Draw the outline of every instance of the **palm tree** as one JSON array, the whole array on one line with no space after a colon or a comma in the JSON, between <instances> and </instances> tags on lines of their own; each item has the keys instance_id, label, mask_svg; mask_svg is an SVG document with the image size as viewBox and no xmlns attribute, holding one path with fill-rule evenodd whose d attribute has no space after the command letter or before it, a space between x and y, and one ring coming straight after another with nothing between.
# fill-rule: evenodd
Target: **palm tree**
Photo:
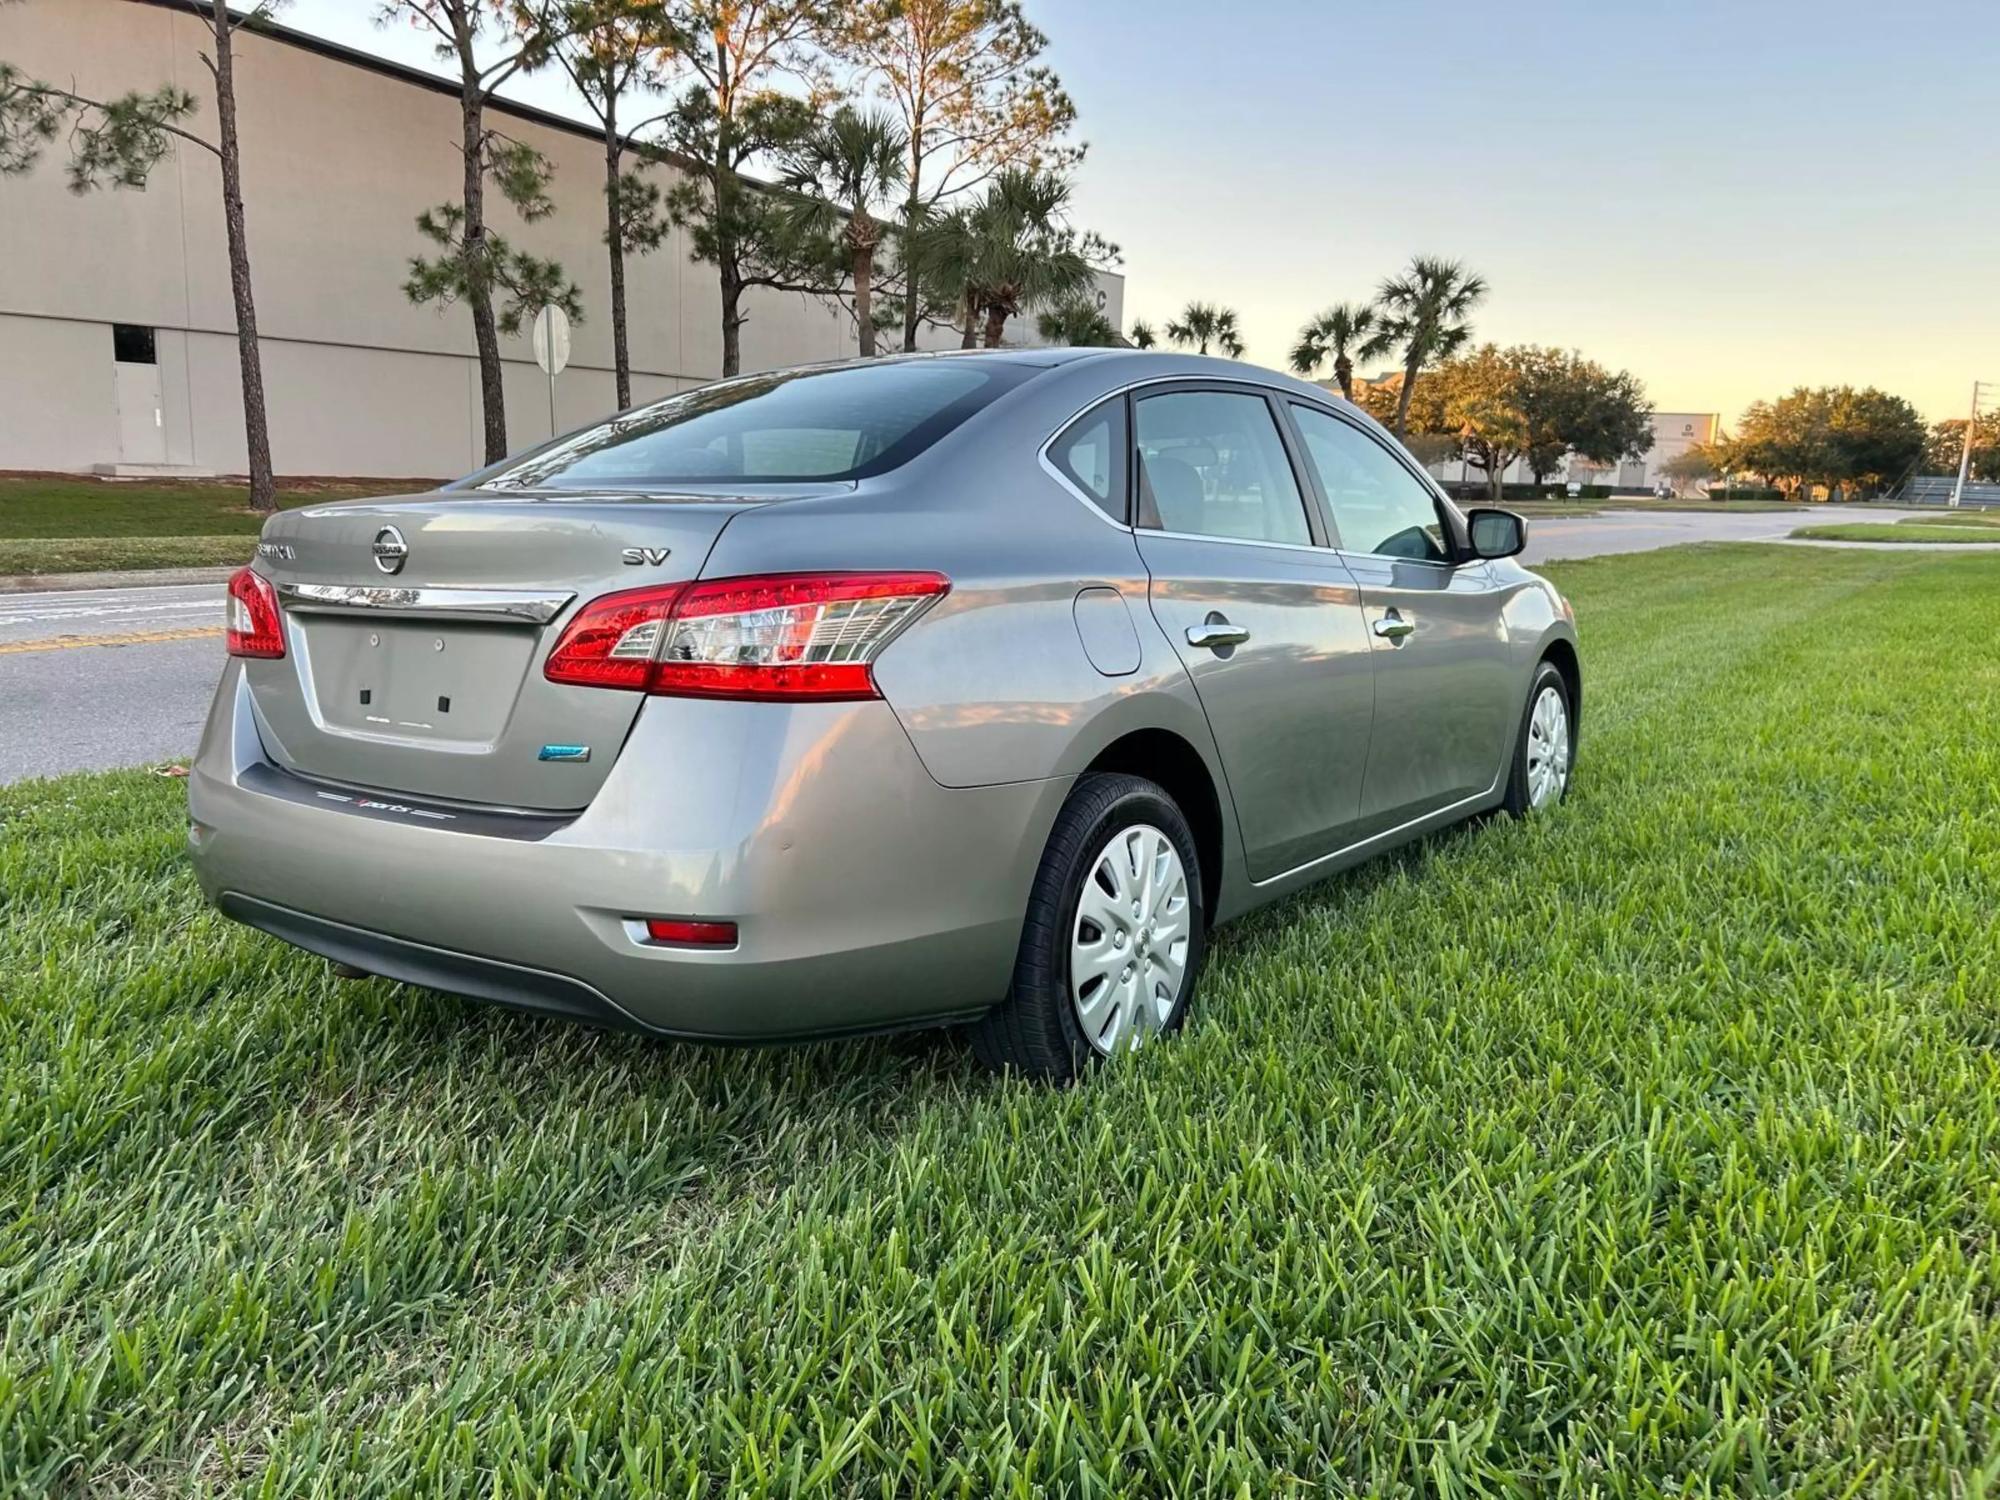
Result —
<instances>
[{"instance_id":1,"label":"palm tree","mask_svg":"<svg viewBox=\"0 0 2000 1500\"><path fill-rule=\"evenodd\" d=\"M1092 235L1080 236L1065 220L1071 184L1058 174L1011 168L998 173L980 200L937 216L920 232L913 256L919 273L941 302L958 301L963 319L962 348L974 348L981 313L984 317L984 343L988 348L1000 345L1006 321L1029 306L1062 304L1086 294L1095 284L1094 258L1114 256L1117 251Z\"/></svg>"},{"instance_id":2,"label":"palm tree","mask_svg":"<svg viewBox=\"0 0 2000 1500\"><path fill-rule=\"evenodd\" d=\"M1212 342L1226 358L1239 358L1244 351L1235 310L1211 304L1192 302L1183 310L1180 319L1167 322L1166 335L1170 341L1185 346L1195 346L1198 353L1206 355Z\"/></svg>"},{"instance_id":3,"label":"palm tree","mask_svg":"<svg viewBox=\"0 0 2000 1500\"><path fill-rule=\"evenodd\" d=\"M874 260L883 237L883 225L874 212L904 180L907 139L899 123L883 111L865 112L844 105L812 132L785 161L784 184L800 194L792 214L795 233L834 241L850 275L861 357L873 357L877 350L872 298Z\"/></svg>"},{"instance_id":4,"label":"palm tree","mask_svg":"<svg viewBox=\"0 0 2000 1500\"><path fill-rule=\"evenodd\" d=\"M1472 337L1467 317L1489 290L1485 281L1456 261L1417 256L1403 273L1384 282L1376 293L1376 328L1358 350L1364 358L1399 351L1403 365L1403 377L1393 428L1399 438L1405 434L1411 402L1421 370L1456 353Z\"/></svg>"},{"instance_id":5,"label":"palm tree","mask_svg":"<svg viewBox=\"0 0 2000 1500\"><path fill-rule=\"evenodd\" d=\"M1040 337L1051 344L1064 344L1077 347L1114 347L1120 342L1117 330L1101 309L1089 300L1077 299L1040 313L1037 324Z\"/></svg>"},{"instance_id":6,"label":"palm tree","mask_svg":"<svg viewBox=\"0 0 2000 1500\"><path fill-rule=\"evenodd\" d=\"M1309 378L1328 357L1332 357L1335 378L1343 396L1352 402L1353 354L1361 350L1374 332L1378 314L1371 305L1343 303L1318 314L1302 328L1290 356L1292 371Z\"/></svg>"},{"instance_id":7,"label":"palm tree","mask_svg":"<svg viewBox=\"0 0 2000 1500\"><path fill-rule=\"evenodd\" d=\"M1156 332L1150 324L1143 320L1135 320L1129 338L1133 347L1143 350L1152 349L1157 342Z\"/></svg>"}]
</instances>

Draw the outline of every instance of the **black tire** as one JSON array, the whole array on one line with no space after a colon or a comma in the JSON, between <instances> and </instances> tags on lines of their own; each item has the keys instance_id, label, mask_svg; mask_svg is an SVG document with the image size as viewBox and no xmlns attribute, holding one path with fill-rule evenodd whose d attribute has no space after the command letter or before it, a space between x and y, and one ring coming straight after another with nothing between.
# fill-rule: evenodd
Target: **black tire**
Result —
<instances>
[{"instance_id":1,"label":"black tire","mask_svg":"<svg viewBox=\"0 0 2000 1500\"><path fill-rule=\"evenodd\" d=\"M1566 797L1573 775L1576 744L1574 702L1566 678L1551 661L1544 659L1538 665L1523 707L1506 793L1500 809L1515 818L1525 817L1532 809L1530 782L1530 730L1534 707L1544 690L1552 685L1560 695L1568 727L1568 746L1563 781L1553 800L1557 804Z\"/></svg>"},{"instance_id":2,"label":"black tire","mask_svg":"<svg viewBox=\"0 0 2000 1500\"><path fill-rule=\"evenodd\" d=\"M1104 1059L1084 1034L1070 986L1069 952L1084 884L1098 855L1121 828L1150 825L1168 837L1183 864L1189 892L1190 932L1180 992L1160 1032L1179 1029L1198 984L1204 956L1207 918L1196 846L1188 823L1171 797L1154 782L1126 774L1092 773L1079 779L1057 817L1032 887L1012 981L1005 1001L969 1028L972 1047L982 1063L997 1070L1011 1070L1042 1081L1068 1084Z\"/></svg>"}]
</instances>

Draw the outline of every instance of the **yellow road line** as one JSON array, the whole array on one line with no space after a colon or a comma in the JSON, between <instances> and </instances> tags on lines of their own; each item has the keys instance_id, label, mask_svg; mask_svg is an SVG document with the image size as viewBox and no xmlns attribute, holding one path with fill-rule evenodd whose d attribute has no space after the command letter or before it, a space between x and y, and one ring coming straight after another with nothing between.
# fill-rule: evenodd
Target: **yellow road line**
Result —
<instances>
[{"instance_id":1,"label":"yellow road line","mask_svg":"<svg viewBox=\"0 0 2000 1500\"><path fill-rule=\"evenodd\" d=\"M221 627L197 627L181 629L80 636L68 636L34 641L0 642L0 655L15 654L96 646L122 646L170 642L215 637L223 634Z\"/></svg>"}]
</instances>

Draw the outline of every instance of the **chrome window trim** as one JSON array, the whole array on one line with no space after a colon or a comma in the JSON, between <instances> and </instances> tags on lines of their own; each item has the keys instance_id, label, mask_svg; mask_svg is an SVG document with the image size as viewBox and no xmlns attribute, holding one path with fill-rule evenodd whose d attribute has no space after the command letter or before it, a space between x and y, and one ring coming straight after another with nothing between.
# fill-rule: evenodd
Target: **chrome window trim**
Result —
<instances>
[{"instance_id":1,"label":"chrome window trim","mask_svg":"<svg viewBox=\"0 0 2000 1500\"><path fill-rule=\"evenodd\" d=\"M1343 558L1366 559L1404 564L1411 564L1451 570L1465 565L1431 558L1413 558L1395 554L1361 551L1350 549L1330 549Z\"/></svg>"},{"instance_id":2,"label":"chrome window trim","mask_svg":"<svg viewBox=\"0 0 2000 1500\"><path fill-rule=\"evenodd\" d=\"M1246 392L1287 400L1303 400L1286 388L1241 377L1208 377L1181 373L1146 378L1097 394L1060 421L1037 450L1038 463L1065 491L1101 522L1136 537L1140 533L1183 540L1255 546L1310 553L1324 557L1339 557L1339 548L1312 543L1299 544L1181 532L1138 526L1114 519L1103 510L1099 502L1078 487L1049 457L1051 448L1077 420L1105 402L1115 399L1132 400L1134 393L1151 386L1196 382L1221 386L1235 386ZM1301 492L1302 504L1308 498Z\"/></svg>"},{"instance_id":3,"label":"chrome window trim","mask_svg":"<svg viewBox=\"0 0 2000 1500\"><path fill-rule=\"evenodd\" d=\"M454 587L415 587L281 582L274 584L281 606L291 611L337 613L360 611L385 616L482 620L543 625L555 618L575 597L574 593Z\"/></svg>"},{"instance_id":4,"label":"chrome window trim","mask_svg":"<svg viewBox=\"0 0 2000 1500\"><path fill-rule=\"evenodd\" d=\"M1187 533L1151 528L1136 528L1137 532L1145 535L1197 542L1247 546L1308 553L1325 558L1337 558L1342 555L1339 550L1310 543L1300 544L1253 538L1245 538L1197 533Z\"/></svg>"}]
</instances>

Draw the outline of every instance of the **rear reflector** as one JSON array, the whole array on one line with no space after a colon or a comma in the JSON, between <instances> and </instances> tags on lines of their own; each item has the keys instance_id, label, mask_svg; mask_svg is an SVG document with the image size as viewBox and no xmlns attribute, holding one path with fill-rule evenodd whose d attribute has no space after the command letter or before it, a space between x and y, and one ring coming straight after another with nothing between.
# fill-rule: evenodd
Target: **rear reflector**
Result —
<instances>
[{"instance_id":1,"label":"rear reflector","mask_svg":"<svg viewBox=\"0 0 2000 1500\"><path fill-rule=\"evenodd\" d=\"M733 922L668 919L648 919L645 923L648 940L657 943L687 946L724 947L734 946L737 941L737 925Z\"/></svg>"},{"instance_id":2,"label":"rear reflector","mask_svg":"<svg viewBox=\"0 0 2000 1500\"><path fill-rule=\"evenodd\" d=\"M237 657L271 659L282 658L285 654L282 624L275 593L270 583L247 566L231 576L227 585L228 609L226 648L229 655Z\"/></svg>"},{"instance_id":3,"label":"rear reflector","mask_svg":"<svg viewBox=\"0 0 2000 1500\"><path fill-rule=\"evenodd\" d=\"M836 700L878 698L871 663L888 642L950 588L949 580L937 573L836 573L731 578L607 595L582 608L563 631L544 668L549 680L670 695L763 700Z\"/></svg>"}]
</instances>

